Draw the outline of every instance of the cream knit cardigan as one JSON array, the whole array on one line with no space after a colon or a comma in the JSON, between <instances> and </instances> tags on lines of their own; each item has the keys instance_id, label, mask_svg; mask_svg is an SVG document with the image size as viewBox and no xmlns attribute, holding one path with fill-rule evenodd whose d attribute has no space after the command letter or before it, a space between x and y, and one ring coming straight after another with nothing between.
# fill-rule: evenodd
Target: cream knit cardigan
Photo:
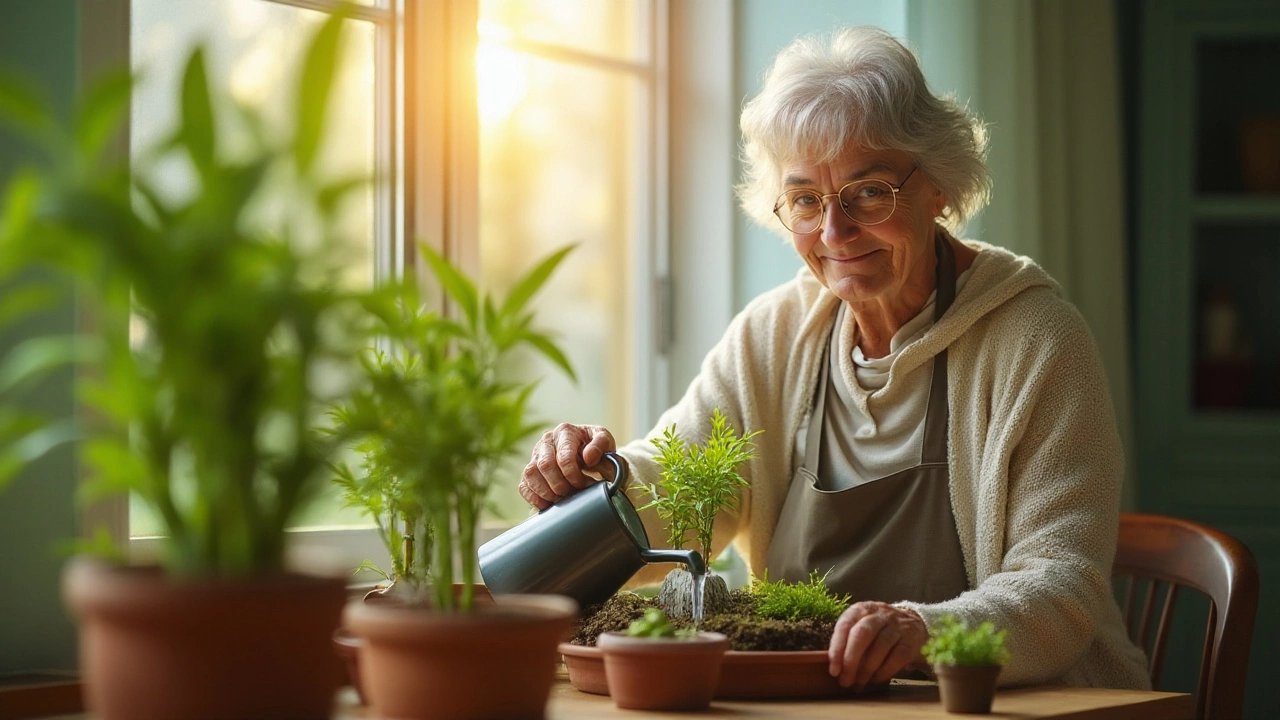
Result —
<instances>
[{"instance_id":1,"label":"cream knit cardigan","mask_svg":"<svg viewBox=\"0 0 1280 720\"><path fill-rule=\"evenodd\" d=\"M918 612L929 626L946 613L974 623L989 619L1007 630L1011 658L1000 678L1001 685L1053 682L1115 688L1150 688L1143 655L1127 638L1111 592L1110 573L1117 537L1119 500L1124 464L1103 367L1088 327L1051 278L1031 260L987 244L964 241L978 251L969 280L944 317L896 358L881 394L890 403L907 373L946 347L948 362L950 497L971 589L952 600L936 604L898 603ZM719 408L738 430L765 430L756 439L758 457L740 470L747 482L736 517L722 512L715 529L716 550L734 541L755 575L760 576L790 482L795 437L815 393L824 340L832 330L838 299L803 268L796 278L756 298L731 323L681 400L661 417L651 434L622 448L635 480L650 484L660 476L651 439L673 422L687 439L705 439L713 408ZM839 334L841 357L850 358L855 330L851 313ZM646 511L645 522L654 545L666 544L658 518ZM855 383L851 361L840 365L847 382ZM668 568L655 566L642 577L648 581Z\"/></svg>"}]
</instances>

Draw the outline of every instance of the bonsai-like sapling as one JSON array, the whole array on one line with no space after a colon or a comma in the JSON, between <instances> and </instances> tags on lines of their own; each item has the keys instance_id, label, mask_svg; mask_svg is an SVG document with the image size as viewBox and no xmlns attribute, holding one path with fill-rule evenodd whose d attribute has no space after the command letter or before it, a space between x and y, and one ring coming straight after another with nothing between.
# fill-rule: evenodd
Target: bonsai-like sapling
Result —
<instances>
[{"instance_id":1,"label":"bonsai-like sapling","mask_svg":"<svg viewBox=\"0 0 1280 720\"><path fill-rule=\"evenodd\" d=\"M663 431L663 436L651 441L659 451L656 461L662 468L661 479L648 487L652 500L641 509L654 508L660 518L667 521L669 547L681 550L692 539L705 560L711 558L713 525L718 512L736 509L740 490L748 484L736 470L739 465L755 457L753 438L763 431L756 431L740 436L717 407L713 412L711 433L705 444L688 443L678 435L674 424ZM693 579L686 570L678 569L668 574L659 593L659 602L669 615L680 617L692 616L691 588ZM728 600L728 587L722 578L714 576L707 579L704 606L708 613L724 606Z\"/></svg>"}]
</instances>

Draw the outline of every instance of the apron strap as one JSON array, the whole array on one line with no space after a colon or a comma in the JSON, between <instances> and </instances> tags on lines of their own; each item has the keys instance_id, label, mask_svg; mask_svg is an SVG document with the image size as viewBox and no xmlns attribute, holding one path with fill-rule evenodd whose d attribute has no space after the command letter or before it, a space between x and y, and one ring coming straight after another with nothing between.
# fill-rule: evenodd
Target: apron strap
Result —
<instances>
[{"instance_id":1,"label":"apron strap","mask_svg":"<svg viewBox=\"0 0 1280 720\"><path fill-rule=\"evenodd\" d=\"M947 351L944 347L934 358L934 366L927 409L921 459L922 463L947 463L948 406L947 399ZM955 299L956 273L955 255L946 233L939 231L935 235L935 245L938 262L934 322L939 321Z\"/></svg>"},{"instance_id":2,"label":"apron strap","mask_svg":"<svg viewBox=\"0 0 1280 720\"><path fill-rule=\"evenodd\" d=\"M816 395L810 417L809 427L806 434L805 455L803 467L809 470L816 479L822 438L822 432L828 381L831 349L833 342L832 337L839 329L842 312L837 310L835 326L831 332L827 333L827 340L824 346L817 385Z\"/></svg>"}]
</instances>

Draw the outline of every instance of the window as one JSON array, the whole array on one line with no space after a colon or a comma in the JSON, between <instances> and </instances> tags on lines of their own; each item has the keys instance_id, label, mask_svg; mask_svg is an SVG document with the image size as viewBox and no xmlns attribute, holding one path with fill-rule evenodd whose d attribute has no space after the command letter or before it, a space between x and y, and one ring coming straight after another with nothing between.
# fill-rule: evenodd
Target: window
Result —
<instances>
[{"instance_id":1,"label":"window","mask_svg":"<svg viewBox=\"0 0 1280 720\"><path fill-rule=\"evenodd\" d=\"M554 330L578 373L576 385L539 356L518 368L519 380L541 379L530 411L549 426L562 421L604 425L622 440L645 430L649 419L638 414L649 376L646 313L649 306L651 251L663 243L657 196L655 117L660 83L653 3L643 0L586 3L580 0L480 0L477 60L479 124L479 261L481 276L488 286L504 290L537 259L568 243L578 245L538 298L538 323ZM492 496L500 524L514 522L529 511L514 489L528 456L527 451L509 463L509 482L498 484Z\"/></svg>"},{"instance_id":2,"label":"window","mask_svg":"<svg viewBox=\"0 0 1280 720\"><path fill-rule=\"evenodd\" d=\"M306 43L335 3L262 0L132 0L129 62L142 79L134 98L130 120L130 146L133 153L145 152L163 141L179 121L179 110L173 99L179 96L185 59L194 46L204 45L211 87L241 104L260 109L268 122L285 126L292 121L293 85ZM366 175L394 164L393 86L396 67L392 50L395 26L389 0L367 1L347 23L345 52L335 82L328 132L344 141L327 143L319 163L323 172L335 177ZM339 217L353 246L344 250L353 260L347 280L354 286L367 286L389 275L396 199L388 183L348 202ZM364 524L357 511L342 508L333 493L313 506L301 521L306 525ZM180 164L160 167L156 186L178 197L192 191L190 169ZM129 506L129 536L150 537L160 531L160 522L145 505L135 500ZM230 117L219 117L221 136L232 150L247 132ZM262 223L271 225L272 217L290 211L284 204L263 209Z\"/></svg>"},{"instance_id":3,"label":"window","mask_svg":"<svg viewBox=\"0 0 1280 720\"><path fill-rule=\"evenodd\" d=\"M332 132L344 137L322 161L334 172L377 172L388 179L345 210L360 262L352 265L352 283L372 283L414 269L414 240L430 243L500 292L538 258L569 242L578 248L538 297L539 324L556 330L579 375L576 385L533 358L515 370L521 379L542 378L531 413L549 425L561 421L606 425L622 440L647 430L667 401L667 358L671 328L659 308L667 297L666 122L667 0L364 0L348 22L347 58L336 86ZM283 122L291 111L290 93L282 91L313 28L339 4L332 0L131 0L130 61L146 73L132 112L130 138L135 153L162 137L177 116L173 103L186 55L195 44L205 42L213 83ZM351 568L367 557L381 562L386 556L366 521L330 496L309 511L296 543L341 548L339 562ZM525 460L517 457L492 497L501 526L518 521L527 510L513 489ZM128 532L136 555L147 555L148 540L160 526L136 503L128 508ZM162 184L177 193L191 186L175 166Z\"/></svg>"}]
</instances>

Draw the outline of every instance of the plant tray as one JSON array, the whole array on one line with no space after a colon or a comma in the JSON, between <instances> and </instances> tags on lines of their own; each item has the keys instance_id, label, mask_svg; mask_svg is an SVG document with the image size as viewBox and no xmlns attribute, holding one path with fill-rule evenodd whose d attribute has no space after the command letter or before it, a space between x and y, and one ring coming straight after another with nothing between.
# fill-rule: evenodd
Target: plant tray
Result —
<instances>
[{"instance_id":1,"label":"plant tray","mask_svg":"<svg viewBox=\"0 0 1280 720\"><path fill-rule=\"evenodd\" d=\"M827 651L726 651L715 699L798 699L844 697L883 693L889 684L868 687L860 691L840 686L836 679L829 675ZM571 685L581 692L604 695L609 694L604 668L602 651L596 647L563 643L559 646Z\"/></svg>"}]
</instances>

